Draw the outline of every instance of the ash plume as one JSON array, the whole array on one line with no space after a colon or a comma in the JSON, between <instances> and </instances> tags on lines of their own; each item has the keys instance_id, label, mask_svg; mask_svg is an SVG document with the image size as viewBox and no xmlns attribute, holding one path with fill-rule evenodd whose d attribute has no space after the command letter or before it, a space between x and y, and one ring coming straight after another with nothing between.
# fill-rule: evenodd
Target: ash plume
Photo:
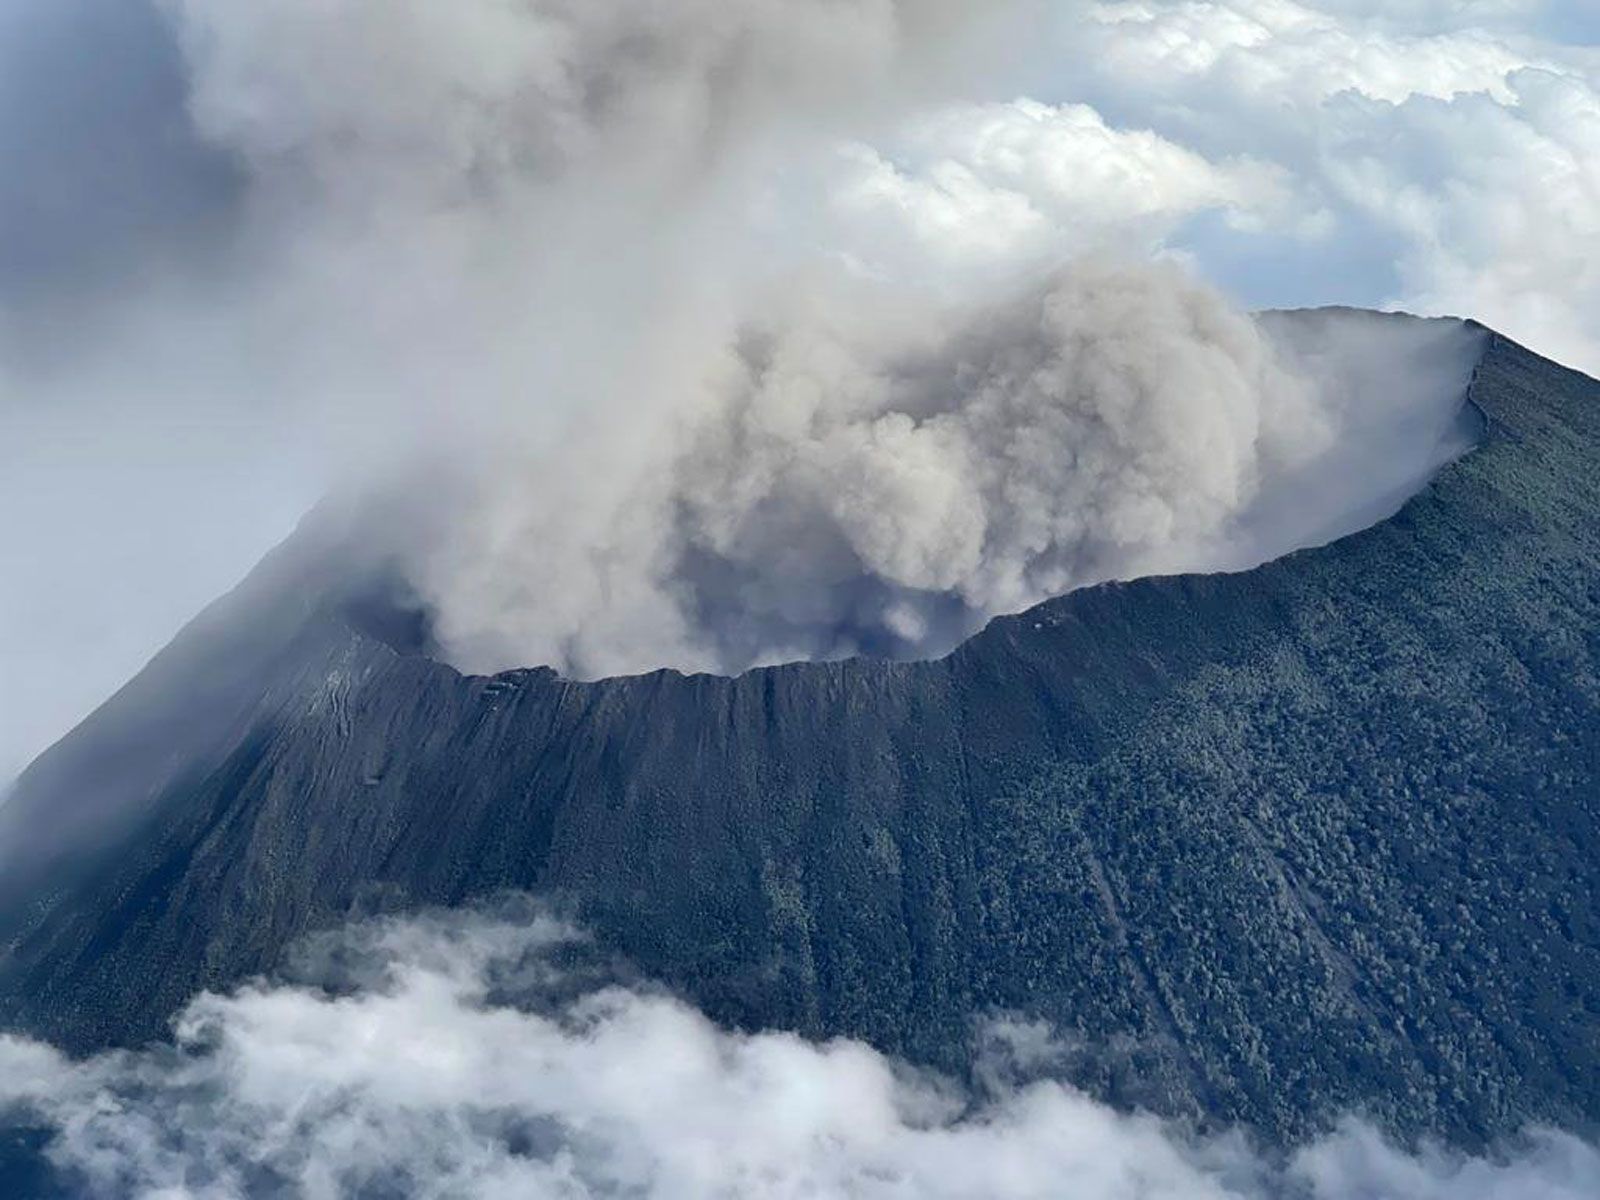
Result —
<instances>
[{"instance_id":1,"label":"ash plume","mask_svg":"<svg viewBox=\"0 0 1600 1200\"><path fill-rule=\"evenodd\" d=\"M957 98L982 70L943 53L953 28L970 38L978 20L956 5L918 0L748 0L735 4L530 3L252 5L230 0L173 2L193 73L196 124L246 165L254 184L253 250L272 264L250 275L242 302L261 328L287 331L273 380L364 458L380 495L427 494L427 520L396 532L397 548L447 659L476 672L543 663L580 678L670 667L727 672L784 659L943 653L991 617L1098 580L1263 558L1293 545L1256 546L1241 530L1264 487L1296 477L1340 437L1339 407L1251 321L1176 267L1033 251L998 271L936 266L900 242L872 258L837 207L811 202L860 161L857 147L910 105Z\"/></svg>"},{"instance_id":2,"label":"ash plume","mask_svg":"<svg viewBox=\"0 0 1600 1200\"><path fill-rule=\"evenodd\" d=\"M475 671L547 663L575 676L673 667L724 671L787 658L940 654L989 618L1078 585L1151 572L1240 568L1381 517L1464 443L1454 429L1471 339L1410 325L1377 354L1378 327L1357 323L1339 353L1308 352L1250 321L1174 263L1143 261L1188 214L1269 221L1294 199L1277 171L1244 155L1214 160L1080 106L1012 101L1040 26L1030 0L983 8L948 0L694 0L652 6L618 1L160 0L158 17L139 0L27 1L16 13L8 79L118 79L83 130L61 110L17 213L51 216L13 242L94 259L98 269L0 289L0 386L13 504L35 504L49 473L51 523L20 523L0 550L23 580L2 622L19 676L0 773L9 772L79 718L330 490L366 497L373 537L395 553L449 660ZM105 201L65 210L43 203L64 180ZM112 622L96 599L107 576L124 580ZM1460 338L1439 370L1432 345Z\"/></svg>"},{"instance_id":3,"label":"ash plume","mask_svg":"<svg viewBox=\"0 0 1600 1200\"><path fill-rule=\"evenodd\" d=\"M944 651L989 616L1019 609L1080 584L1159 568L1178 548L1211 538L1254 497L1262 477L1316 453L1330 433L1307 386L1284 370L1259 330L1173 270L1130 270L1085 263L1006 301L972 310L893 312L858 295L812 301L706 355L714 370L685 384L669 425L620 472L605 469L611 438L569 440L553 470L519 473L513 461L491 471L445 543L424 557L418 583L437 606L441 640L465 664L483 669L533 660L586 676L666 665L733 672L758 662L870 652L908 655ZM621 485L608 491L583 481L607 473Z\"/></svg>"}]
</instances>

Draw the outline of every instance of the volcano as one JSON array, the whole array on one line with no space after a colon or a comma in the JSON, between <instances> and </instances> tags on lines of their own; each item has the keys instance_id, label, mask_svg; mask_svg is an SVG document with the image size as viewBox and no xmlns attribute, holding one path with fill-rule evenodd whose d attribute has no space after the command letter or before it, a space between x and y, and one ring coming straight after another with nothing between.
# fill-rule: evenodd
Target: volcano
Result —
<instances>
[{"instance_id":1,"label":"volcano","mask_svg":"<svg viewBox=\"0 0 1600 1200\"><path fill-rule=\"evenodd\" d=\"M159 1040L186 999L273 970L296 938L362 915L458 905L511 890L569 905L608 947L731 1026L857 1037L913 1062L961 1073L977 1021L1000 1013L1043 1022L1085 1049L1059 1068L1098 1099L1203 1122L1239 1123L1286 1145L1355 1110L1394 1130L1475 1146L1537 1120L1587 1132L1600 1126L1600 384L1490 333L1464 403L1482 425L1476 449L1445 467L1393 517L1354 535L1240 573L1145 579L1076 591L990 625L939 661L794 663L729 678L671 672L577 683L544 668L468 677L433 657L428 623L386 561L361 553L359 531L323 512L194 623L114 698L30 768L0 812L0 1024L81 1053Z\"/></svg>"}]
</instances>

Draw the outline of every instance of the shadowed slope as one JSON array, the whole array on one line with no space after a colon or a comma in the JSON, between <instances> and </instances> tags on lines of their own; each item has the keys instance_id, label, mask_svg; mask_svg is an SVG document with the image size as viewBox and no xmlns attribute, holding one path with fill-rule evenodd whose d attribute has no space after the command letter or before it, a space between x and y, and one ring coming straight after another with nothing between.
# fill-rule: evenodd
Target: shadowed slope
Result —
<instances>
[{"instance_id":1,"label":"shadowed slope","mask_svg":"<svg viewBox=\"0 0 1600 1200\"><path fill-rule=\"evenodd\" d=\"M1600 1124L1600 924L1596 908L1600 791L1600 386L1495 337L1473 381L1486 439L1380 527L1244 574L1148 580L1081 591L993 625L942 662L800 664L725 679L667 673L581 685L540 670L470 679L413 652L289 548L26 776L0 817L0 987L5 1020L80 1050L151 1037L188 994L270 968L290 938L364 910L450 903L509 886L570 896L608 942L724 1020L861 1036L888 1050L959 1070L975 1016L1003 1011L1046 1019L1090 1047L1065 1070L1099 1096L1298 1136L1332 1115L1361 1107L1402 1131L1433 1130L1467 1143L1540 1117L1585 1130ZM102 831L92 842L52 834L66 820Z\"/></svg>"}]
</instances>

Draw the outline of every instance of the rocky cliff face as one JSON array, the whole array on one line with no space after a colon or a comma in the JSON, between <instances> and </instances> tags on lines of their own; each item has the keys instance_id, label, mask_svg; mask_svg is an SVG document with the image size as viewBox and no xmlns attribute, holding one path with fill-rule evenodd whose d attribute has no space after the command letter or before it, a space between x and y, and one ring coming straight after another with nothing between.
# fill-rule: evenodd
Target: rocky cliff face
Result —
<instances>
[{"instance_id":1,"label":"rocky cliff face","mask_svg":"<svg viewBox=\"0 0 1600 1200\"><path fill-rule=\"evenodd\" d=\"M356 912L458 902L511 887L565 897L618 950L725 1021L861 1037L912 1059L960 1070L976 1019L1001 1012L1046 1020L1085 1047L1064 1069L1099 1097L1253 1126L1286 1140L1351 1109L1469 1143L1542 1117L1584 1131L1600 1120L1600 426L1600 385L1492 337L1470 392L1486 423L1483 443L1377 528L1244 574L1148 580L1079 592L994 624L944 661L787 665L731 679L660 674L584 685L538 670L470 679L427 657L404 614L350 586L310 535L291 543L26 775L0 816L0 1020L81 1050L155 1037L185 997L271 968L287 941Z\"/></svg>"}]
</instances>

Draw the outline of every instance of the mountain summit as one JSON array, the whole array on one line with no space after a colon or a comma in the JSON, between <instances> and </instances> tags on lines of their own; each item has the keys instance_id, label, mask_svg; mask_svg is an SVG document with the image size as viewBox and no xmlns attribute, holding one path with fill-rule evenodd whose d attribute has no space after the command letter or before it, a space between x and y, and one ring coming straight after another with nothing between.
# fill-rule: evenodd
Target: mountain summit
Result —
<instances>
[{"instance_id":1,"label":"mountain summit","mask_svg":"<svg viewBox=\"0 0 1600 1200\"><path fill-rule=\"evenodd\" d=\"M994 623L941 661L801 663L726 678L665 673L579 684L542 669L470 678L428 656L426 622L394 601L383 574L315 523L197 620L134 681L30 769L0 813L0 1022L82 1053L157 1038L187 998L273 969L295 938L363 913L459 904L511 888L569 903L608 946L730 1024L857 1037L916 1062L963 1071L976 1021L1002 1014L1043 1022L1084 1049L1059 1068L1102 1100L1250 1127L1288 1143L1353 1110L1395 1129L1474 1145L1538 1120L1593 1131L1600 1118L1600 473L1600 384L1489 335L1467 397L1484 422L1480 447L1448 466L1389 521L1241 574L1149 579L1082 590Z\"/></svg>"}]
</instances>

